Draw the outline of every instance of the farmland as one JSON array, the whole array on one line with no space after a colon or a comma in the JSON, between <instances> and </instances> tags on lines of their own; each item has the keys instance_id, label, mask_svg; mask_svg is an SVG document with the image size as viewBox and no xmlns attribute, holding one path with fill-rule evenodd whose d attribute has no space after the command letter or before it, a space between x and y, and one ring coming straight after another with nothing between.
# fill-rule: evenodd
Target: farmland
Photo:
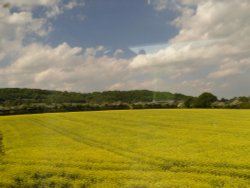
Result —
<instances>
[{"instance_id":1,"label":"farmland","mask_svg":"<svg viewBox=\"0 0 250 188\"><path fill-rule=\"evenodd\" d=\"M60 113L29 115L7 116L0 117L0 135L2 139L0 146L0 187L106 187L110 188L115 187L142 188L150 187L154 188L161 187L250 187L250 110L234 110L172 109L162 110L138 110Z\"/></svg>"}]
</instances>

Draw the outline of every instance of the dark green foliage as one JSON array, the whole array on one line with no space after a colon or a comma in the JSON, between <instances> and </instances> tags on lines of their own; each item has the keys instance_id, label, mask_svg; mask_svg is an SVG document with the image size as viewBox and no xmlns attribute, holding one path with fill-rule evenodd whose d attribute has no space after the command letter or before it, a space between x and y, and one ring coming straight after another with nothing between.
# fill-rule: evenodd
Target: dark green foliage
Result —
<instances>
[{"instance_id":1,"label":"dark green foliage","mask_svg":"<svg viewBox=\"0 0 250 188\"><path fill-rule=\"evenodd\" d=\"M236 97L229 100L225 99L217 100L217 97L210 93L204 92L198 97L187 96L179 93L175 93L144 90L122 91L110 91L87 93L67 92L35 89L5 88L0 90L0 115L22 114L33 113L57 112L80 111L104 110L121 109L142 109L165 108L239 108L244 108L242 109L250 108L250 97Z\"/></svg>"},{"instance_id":2,"label":"dark green foliage","mask_svg":"<svg viewBox=\"0 0 250 188\"><path fill-rule=\"evenodd\" d=\"M210 108L212 103L218 100L216 96L210 93L206 92L202 93L194 102L194 107L199 108Z\"/></svg>"},{"instance_id":3,"label":"dark green foliage","mask_svg":"<svg viewBox=\"0 0 250 188\"><path fill-rule=\"evenodd\" d=\"M8 88L0 89L0 104L6 106L11 105L15 105L35 103L37 104L42 103L50 104L59 103L85 103L98 104L115 103L119 102L124 103L149 102L155 101L178 100L183 100L187 99L187 96L180 94L173 94L169 92L157 92L146 90L121 91L110 91L87 93L66 92L35 89L30 89Z\"/></svg>"},{"instance_id":4,"label":"dark green foliage","mask_svg":"<svg viewBox=\"0 0 250 188\"><path fill-rule=\"evenodd\" d=\"M167 92L155 92L147 90L121 91L110 91L87 93L67 92L33 89L5 88L7 89L0 89L0 115L11 114L39 113L48 112L80 111L99 110L122 109L130 109L134 107L137 108L136 103L143 103L140 108L163 108L176 107L176 104L169 104L168 101L180 99L184 100L187 96L180 94L174 94Z\"/></svg>"},{"instance_id":5,"label":"dark green foliage","mask_svg":"<svg viewBox=\"0 0 250 188\"><path fill-rule=\"evenodd\" d=\"M239 108L244 109L250 109L250 102L245 102L241 103Z\"/></svg>"},{"instance_id":6,"label":"dark green foliage","mask_svg":"<svg viewBox=\"0 0 250 188\"><path fill-rule=\"evenodd\" d=\"M0 103L7 105L13 105L35 103L44 103L48 104L53 103L63 103L61 102L68 103L66 102L73 103L82 103L86 102L87 96L89 94L84 94L73 92L66 92L54 91L35 89L28 89L10 88L6 88L4 89L0 89Z\"/></svg>"},{"instance_id":7,"label":"dark green foliage","mask_svg":"<svg viewBox=\"0 0 250 188\"><path fill-rule=\"evenodd\" d=\"M191 108L195 107L195 103L197 99L198 98L193 97L189 97L185 100L184 104L186 108Z\"/></svg>"},{"instance_id":8,"label":"dark green foliage","mask_svg":"<svg viewBox=\"0 0 250 188\"><path fill-rule=\"evenodd\" d=\"M238 98L240 102L246 103L250 102L250 98L248 97L243 97L245 96L241 97Z\"/></svg>"},{"instance_id":9,"label":"dark green foliage","mask_svg":"<svg viewBox=\"0 0 250 188\"><path fill-rule=\"evenodd\" d=\"M72 92L66 92L54 91L34 89L26 89L10 88L5 89L0 89L0 102L6 104L6 105L11 104L35 103L44 103L48 104L53 103L99 103L97 104L104 103L108 103L120 101L121 102L131 102L140 101L147 102L152 101L153 97L153 92L145 90L137 91L113 91L97 92L84 94L80 93Z\"/></svg>"}]
</instances>

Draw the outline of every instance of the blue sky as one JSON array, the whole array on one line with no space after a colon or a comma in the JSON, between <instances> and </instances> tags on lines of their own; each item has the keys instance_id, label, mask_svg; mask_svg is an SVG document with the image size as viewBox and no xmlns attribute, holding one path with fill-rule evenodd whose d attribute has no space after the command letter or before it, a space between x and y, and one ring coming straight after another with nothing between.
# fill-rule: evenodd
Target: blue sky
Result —
<instances>
[{"instance_id":1,"label":"blue sky","mask_svg":"<svg viewBox=\"0 0 250 188\"><path fill-rule=\"evenodd\" d=\"M84 48L102 45L110 48L114 48L146 45L167 42L167 40L177 34L178 30L169 24L176 16L176 11L169 11L157 12L152 5L148 5L145 0L128 0L124 1L110 0L105 1L101 0L85 0L85 6L76 8L61 15L55 20L53 22L55 29L50 35L49 40L53 45L57 45L66 40L70 45L79 46Z\"/></svg>"},{"instance_id":2,"label":"blue sky","mask_svg":"<svg viewBox=\"0 0 250 188\"><path fill-rule=\"evenodd\" d=\"M250 11L250 2L243 0L230 0L226 1L208 0L91 0L8 0L0 2L0 87L23 87L86 92L109 90L120 90L147 89L183 93L189 95L197 95L206 91L211 92L221 97L230 97L244 95L250 95L250 35Z\"/></svg>"}]
</instances>

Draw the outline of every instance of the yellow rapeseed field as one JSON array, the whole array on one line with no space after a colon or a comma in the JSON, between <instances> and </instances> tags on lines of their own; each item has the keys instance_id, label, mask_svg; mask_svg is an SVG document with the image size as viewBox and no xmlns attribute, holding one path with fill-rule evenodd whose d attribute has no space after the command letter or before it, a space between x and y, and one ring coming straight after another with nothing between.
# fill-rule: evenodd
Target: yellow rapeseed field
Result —
<instances>
[{"instance_id":1,"label":"yellow rapeseed field","mask_svg":"<svg viewBox=\"0 0 250 188\"><path fill-rule=\"evenodd\" d=\"M0 158L0 187L65 187L82 187L111 188L115 187L136 188L199 187L234 187L245 188L250 187L250 110L200 110L192 109L186 110L174 109L168 110L139 110L61 113L30 115L6 116L0 117L0 132L2 136Z\"/></svg>"}]
</instances>

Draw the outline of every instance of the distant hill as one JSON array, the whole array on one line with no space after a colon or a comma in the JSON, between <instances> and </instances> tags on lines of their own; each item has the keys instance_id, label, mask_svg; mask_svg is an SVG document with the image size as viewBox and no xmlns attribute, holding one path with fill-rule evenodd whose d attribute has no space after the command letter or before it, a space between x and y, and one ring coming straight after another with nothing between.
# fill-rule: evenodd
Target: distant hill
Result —
<instances>
[{"instance_id":1,"label":"distant hill","mask_svg":"<svg viewBox=\"0 0 250 188\"><path fill-rule=\"evenodd\" d=\"M148 102L156 101L177 100L184 100L189 97L182 94L173 94L169 92L157 92L146 90L122 91L109 91L88 93L84 93L55 91L49 90L31 89L9 88L0 89L0 104L12 104L37 103L84 103L99 104L119 102L127 103Z\"/></svg>"},{"instance_id":2,"label":"distant hill","mask_svg":"<svg viewBox=\"0 0 250 188\"><path fill-rule=\"evenodd\" d=\"M33 113L58 112L81 111L121 109L140 109L173 108L233 108L250 109L250 97L237 97L230 99L223 99L219 100L215 95L205 92L198 96L199 97L187 96L183 94L175 93L144 90L120 91L108 91L88 93L82 93L62 91L44 90L38 89L16 88L2 88L0 91L0 115L22 114Z\"/></svg>"}]
</instances>

